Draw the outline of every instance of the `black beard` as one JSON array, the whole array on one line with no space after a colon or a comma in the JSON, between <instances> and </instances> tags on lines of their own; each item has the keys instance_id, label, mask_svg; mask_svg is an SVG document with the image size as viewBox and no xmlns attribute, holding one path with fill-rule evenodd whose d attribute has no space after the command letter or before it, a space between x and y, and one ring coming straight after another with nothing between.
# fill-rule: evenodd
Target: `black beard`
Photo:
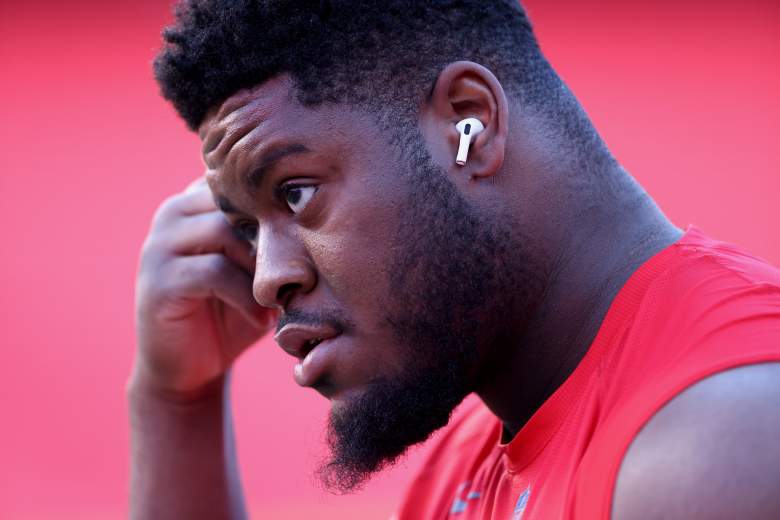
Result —
<instances>
[{"instance_id":1,"label":"black beard","mask_svg":"<svg viewBox=\"0 0 780 520\"><path fill-rule=\"evenodd\" d=\"M433 432L447 424L453 410L478 384L478 367L492 362L483 355L486 345L504 342L499 336L507 319L521 322L523 313L515 303L530 300L530 291L539 287L524 261L508 265L510 259L527 259L511 231L508 219L482 217L461 195L443 170L434 165L425 149L417 149L409 175L409 194L400 213L400 224L393 243L402 245L400 254L391 261L389 286L393 292L383 304L388 310L385 321L401 349L403 371L394 378L375 381L363 395L331 413L326 435L332 457L319 468L319 475L327 489L344 493L358 489L375 473L396 462L410 446L426 440Z\"/></svg>"}]
</instances>

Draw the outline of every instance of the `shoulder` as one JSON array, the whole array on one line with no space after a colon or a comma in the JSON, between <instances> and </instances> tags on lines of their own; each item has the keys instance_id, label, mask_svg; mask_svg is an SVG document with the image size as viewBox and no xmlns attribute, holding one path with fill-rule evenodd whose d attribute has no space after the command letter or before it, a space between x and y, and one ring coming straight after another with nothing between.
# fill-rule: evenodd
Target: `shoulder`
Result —
<instances>
[{"instance_id":1,"label":"shoulder","mask_svg":"<svg viewBox=\"0 0 780 520\"><path fill-rule=\"evenodd\" d=\"M772 502L780 485L780 424L780 307L780 272L773 266L730 245L695 235L678 246L675 258L646 294L623 349L603 370L600 419L582 459L572 493L575 518L710 518L707 513L720 510L719 518L761 518L759 508L766 508L766 518L780 518L780 502Z\"/></svg>"},{"instance_id":2,"label":"shoulder","mask_svg":"<svg viewBox=\"0 0 780 520\"><path fill-rule=\"evenodd\" d=\"M651 387L658 387L663 380L671 385L703 378L713 365L729 361L732 366L747 364L750 356L773 356L780 351L780 269L732 245L709 238L694 229L676 247L675 260L669 263L665 271L653 281L639 306L627 340L632 345L623 355L628 359L620 366L631 370L614 372L609 375L622 383L627 393L632 393L640 380Z\"/></svg>"},{"instance_id":3,"label":"shoulder","mask_svg":"<svg viewBox=\"0 0 780 520\"><path fill-rule=\"evenodd\" d=\"M701 380L680 393L654 414L631 443L620 466L613 495L612 518L619 520L639 518L780 518L780 428L780 361L747 365L717 373Z\"/></svg>"},{"instance_id":4,"label":"shoulder","mask_svg":"<svg viewBox=\"0 0 780 520\"><path fill-rule=\"evenodd\" d=\"M672 246L676 254L675 262L670 262L671 267L663 284L663 290L694 302L700 300L707 302L741 294L745 288L760 289L751 295L766 293L773 294L780 292L780 268L736 245L709 237L691 225L683 238Z\"/></svg>"},{"instance_id":5,"label":"shoulder","mask_svg":"<svg viewBox=\"0 0 780 520\"><path fill-rule=\"evenodd\" d=\"M713 304L741 303L747 300L768 300L776 302L780 292L780 269L765 260L746 251L733 244L710 238L694 228L686 235L686 239L677 244L678 260L670 272L664 288L674 299L671 303L681 310L686 308L690 309L686 314L690 316L718 309Z\"/></svg>"}]
</instances>

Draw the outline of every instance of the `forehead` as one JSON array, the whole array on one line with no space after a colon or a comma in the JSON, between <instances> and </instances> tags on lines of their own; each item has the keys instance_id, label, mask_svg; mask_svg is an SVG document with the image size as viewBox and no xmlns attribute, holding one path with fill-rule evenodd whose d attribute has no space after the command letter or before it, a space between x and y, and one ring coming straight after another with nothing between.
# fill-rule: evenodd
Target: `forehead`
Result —
<instances>
[{"instance_id":1,"label":"forehead","mask_svg":"<svg viewBox=\"0 0 780 520\"><path fill-rule=\"evenodd\" d=\"M211 110L205 118L198 131L202 144L202 157L209 171L215 173L229 165L231 157L239 152L246 152L261 142L266 142L282 129L293 130L303 125L290 125L295 122L307 122L301 116L302 107L293 99L293 92L291 83L287 78L275 78L255 87L239 91Z\"/></svg>"},{"instance_id":2,"label":"forehead","mask_svg":"<svg viewBox=\"0 0 780 520\"><path fill-rule=\"evenodd\" d=\"M368 144L377 129L368 114L332 105L311 108L302 106L295 97L295 87L288 77L280 76L255 87L238 92L211 110L199 128L199 135L202 141L202 155L206 168L206 177L215 196L235 201L243 196L249 197L253 188L249 181L262 165L286 155L319 155L325 159L337 157L341 160L349 159L367 146L374 148L378 141Z\"/></svg>"}]
</instances>

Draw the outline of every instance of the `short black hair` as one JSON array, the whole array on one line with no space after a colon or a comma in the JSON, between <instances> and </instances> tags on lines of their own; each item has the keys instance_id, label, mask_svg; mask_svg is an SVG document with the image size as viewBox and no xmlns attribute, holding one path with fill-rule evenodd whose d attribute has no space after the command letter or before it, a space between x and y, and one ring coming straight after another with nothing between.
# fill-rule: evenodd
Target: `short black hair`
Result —
<instances>
[{"instance_id":1,"label":"short black hair","mask_svg":"<svg viewBox=\"0 0 780 520\"><path fill-rule=\"evenodd\" d=\"M171 101L190 129L197 130L208 111L241 89L254 87L279 74L288 73L294 82L298 100L307 107L332 101L381 110L392 119L415 114L425 96L429 94L442 67L456 60L470 60L486 66L498 77L508 94L517 97L520 102L543 105L552 87L559 87L558 79L541 53L526 13L518 0L385 0L381 2L346 0L182 0L175 9L175 23L163 30L164 46L155 59L154 72L164 97Z\"/></svg>"}]
</instances>

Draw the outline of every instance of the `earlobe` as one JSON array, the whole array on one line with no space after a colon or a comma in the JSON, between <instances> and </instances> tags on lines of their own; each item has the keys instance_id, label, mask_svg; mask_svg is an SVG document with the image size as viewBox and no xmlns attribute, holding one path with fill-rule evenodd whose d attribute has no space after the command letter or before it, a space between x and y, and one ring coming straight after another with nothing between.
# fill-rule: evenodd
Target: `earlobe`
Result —
<instances>
[{"instance_id":1,"label":"earlobe","mask_svg":"<svg viewBox=\"0 0 780 520\"><path fill-rule=\"evenodd\" d=\"M456 168L460 175L466 173L472 180L494 176L503 164L508 124L508 105L503 88L491 71L475 62L461 61L447 65L439 76L426 106L426 116L439 122L428 126L439 129L439 135L430 137L441 140L448 156L446 163ZM472 121L468 135L464 134L468 121ZM474 133L476 123L484 128Z\"/></svg>"}]
</instances>

